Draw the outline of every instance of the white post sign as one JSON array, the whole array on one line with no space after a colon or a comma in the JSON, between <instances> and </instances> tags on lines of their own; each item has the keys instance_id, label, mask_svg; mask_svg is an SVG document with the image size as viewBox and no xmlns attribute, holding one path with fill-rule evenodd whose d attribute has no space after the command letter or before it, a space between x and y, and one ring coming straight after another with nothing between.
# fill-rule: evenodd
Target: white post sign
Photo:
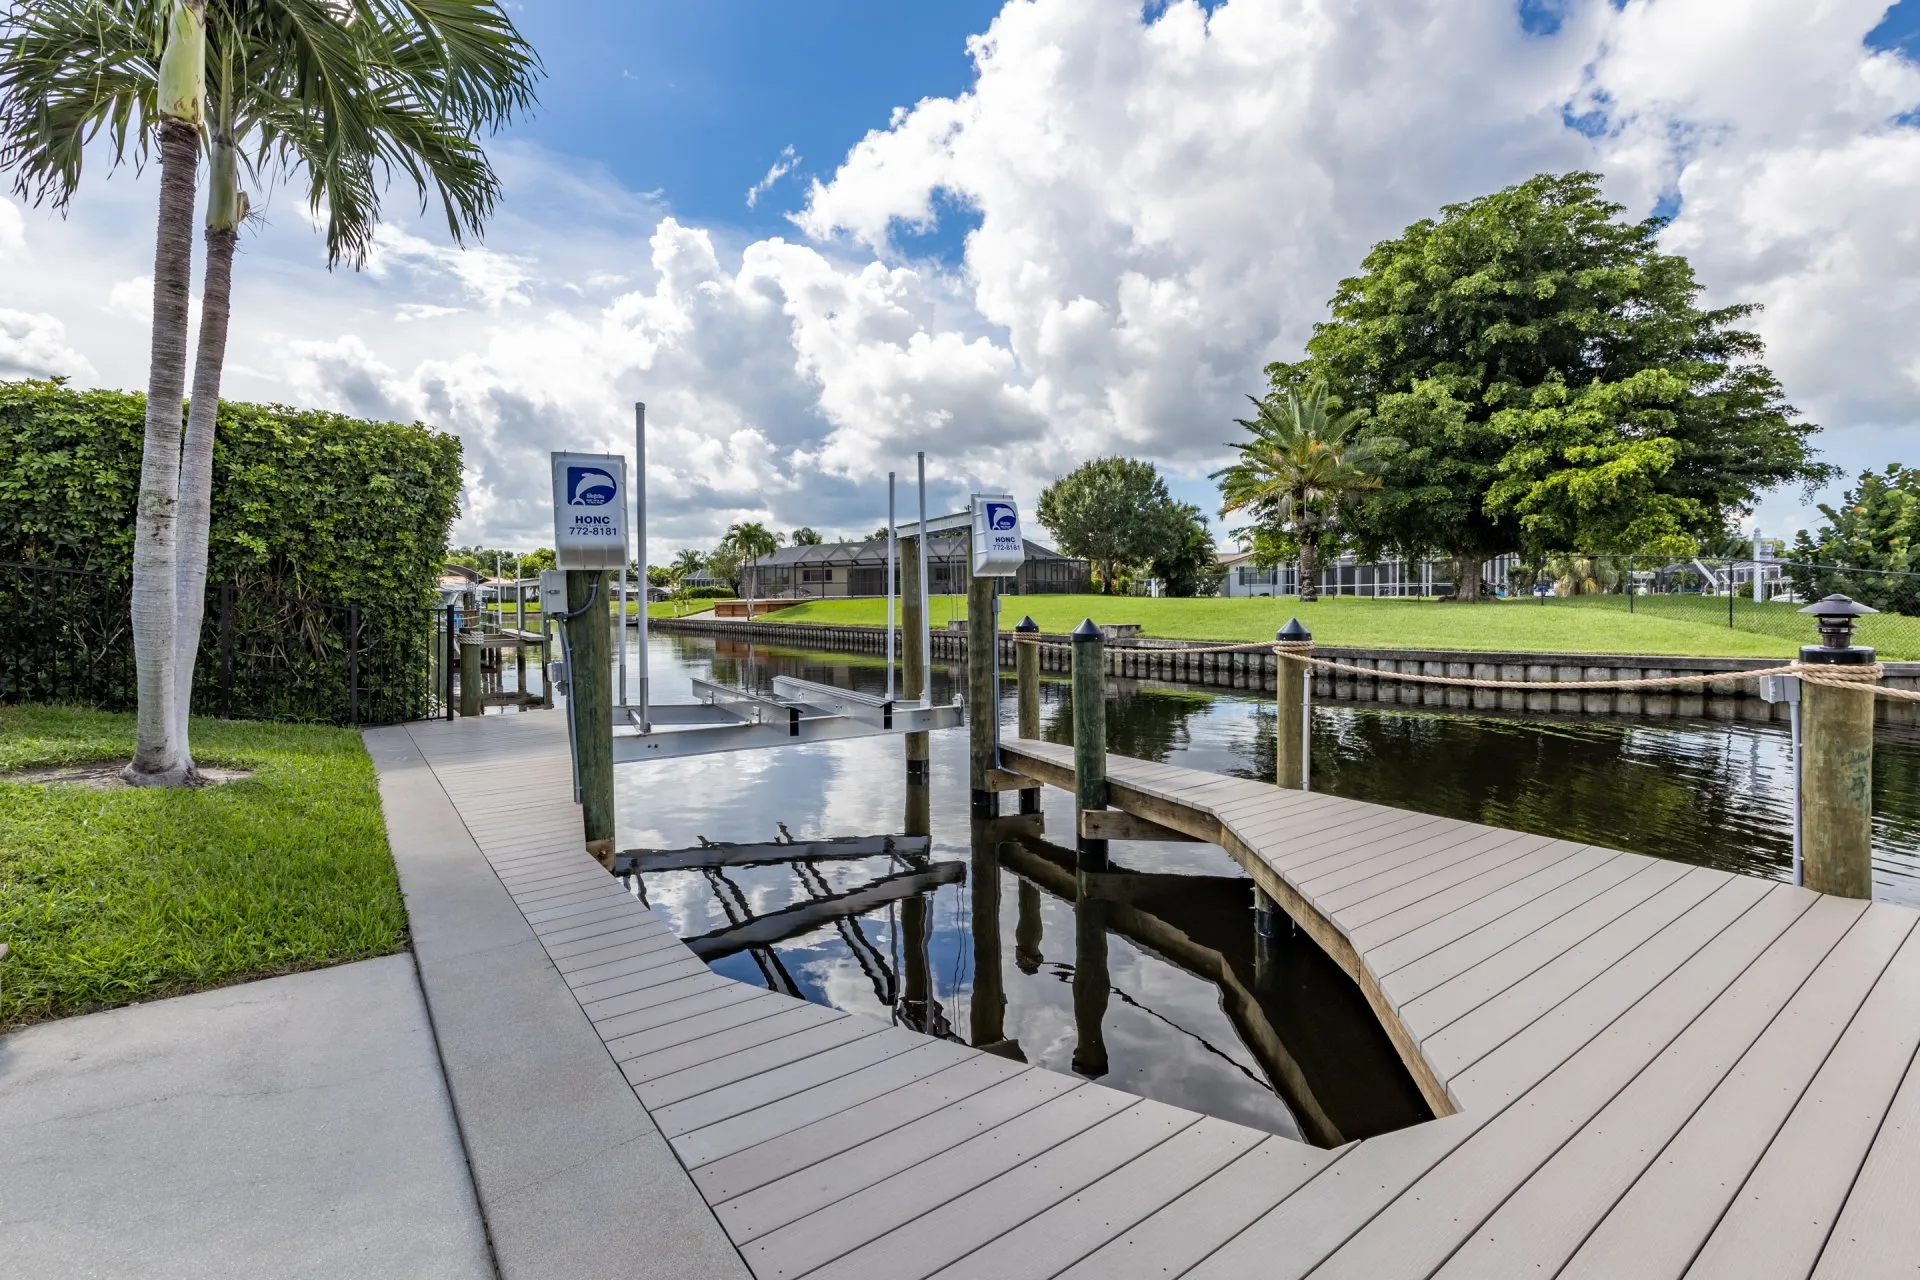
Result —
<instances>
[{"instance_id":1,"label":"white post sign","mask_svg":"<svg viewBox=\"0 0 1920 1280\"><path fill-rule=\"evenodd\" d=\"M551 453L556 561L559 568L572 570L623 569L628 561L626 460L622 456L555 452Z\"/></svg>"},{"instance_id":2,"label":"white post sign","mask_svg":"<svg viewBox=\"0 0 1920 1280\"><path fill-rule=\"evenodd\" d=\"M975 495L972 499L972 571L974 577L1001 577L1015 575L1026 558L1017 505L1010 495Z\"/></svg>"}]
</instances>

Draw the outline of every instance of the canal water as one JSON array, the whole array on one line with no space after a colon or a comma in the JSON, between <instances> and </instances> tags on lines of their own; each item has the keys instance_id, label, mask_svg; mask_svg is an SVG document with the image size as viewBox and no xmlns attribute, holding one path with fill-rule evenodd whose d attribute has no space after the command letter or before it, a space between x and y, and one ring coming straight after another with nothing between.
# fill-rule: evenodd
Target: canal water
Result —
<instances>
[{"instance_id":1,"label":"canal water","mask_svg":"<svg viewBox=\"0 0 1920 1280\"><path fill-rule=\"evenodd\" d=\"M635 889L686 938L702 937L715 970L1146 1096L1328 1146L1413 1123L1429 1113L1356 987L1303 935L1255 920L1251 883L1223 851L1202 845L1113 842L1113 872L1081 892L1072 869L1070 796L1054 788L1044 792L1044 832L969 819L964 730L932 734L932 783L909 788L897 735L646 763L617 770L619 847L640 850L914 835L860 857L755 855L755 861L634 876ZM1445 816L1784 879L1791 859L1784 729L1747 723L1536 718L1320 703L1313 719L1315 789ZM1120 754L1271 781L1274 718L1267 698L1109 681L1109 748ZM691 701L690 677L767 691L781 673L877 693L885 687L885 666L874 656L805 652L693 637L655 635L649 648L655 701ZM1920 738L1883 731L1876 748L1876 897L1920 906ZM1042 706L1046 737L1069 740L1066 684L1049 683ZM955 670L935 669L935 699L955 696ZM1013 716L1010 679L1002 716ZM840 898L858 914L835 915Z\"/></svg>"}]
</instances>

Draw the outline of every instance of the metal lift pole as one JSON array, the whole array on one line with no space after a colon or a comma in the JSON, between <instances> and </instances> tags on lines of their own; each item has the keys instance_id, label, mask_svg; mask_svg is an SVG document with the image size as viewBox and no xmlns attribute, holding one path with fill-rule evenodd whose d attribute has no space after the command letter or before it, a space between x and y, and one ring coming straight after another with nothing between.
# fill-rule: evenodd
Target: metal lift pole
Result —
<instances>
[{"instance_id":1,"label":"metal lift pole","mask_svg":"<svg viewBox=\"0 0 1920 1280\"><path fill-rule=\"evenodd\" d=\"M896 473L888 472L888 513L886 573L887 577L886 594L887 598L886 617L886 699L892 702L895 691L895 606L897 543L896 528Z\"/></svg>"},{"instance_id":2,"label":"metal lift pole","mask_svg":"<svg viewBox=\"0 0 1920 1280\"><path fill-rule=\"evenodd\" d=\"M648 619L646 497L646 451L645 406L643 402L635 402L636 467L633 486L636 497L635 541L641 578L636 642L638 671L637 706L629 710L630 717L637 710L636 724L642 733L651 733L651 719L649 679Z\"/></svg>"},{"instance_id":3,"label":"metal lift pole","mask_svg":"<svg viewBox=\"0 0 1920 1280\"><path fill-rule=\"evenodd\" d=\"M922 697L923 705L932 706L932 696L930 626L931 626L930 587L928 572L928 545L925 456L923 451L917 454L918 484L919 535L916 540L919 565L922 625L918 635L912 641L920 649L924 686Z\"/></svg>"}]
</instances>

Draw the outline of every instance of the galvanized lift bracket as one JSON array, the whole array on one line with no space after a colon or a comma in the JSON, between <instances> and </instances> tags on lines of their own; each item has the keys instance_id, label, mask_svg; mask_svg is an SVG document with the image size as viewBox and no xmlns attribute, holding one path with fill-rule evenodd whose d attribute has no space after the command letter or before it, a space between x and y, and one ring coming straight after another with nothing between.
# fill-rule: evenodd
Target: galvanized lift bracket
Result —
<instances>
[{"instance_id":1,"label":"galvanized lift bracket","mask_svg":"<svg viewBox=\"0 0 1920 1280\"><path fill-rule=\"evenodd\" d=\"M889 700L784 676L774 678L774 695L768 696L702 680L692 681L696 704L654 705L647 710L655 732L624 731L613 734L614 764L699 755L744 749L956 727L965 722L959 705L927 705Z\"/></svg>"}]
</instances>

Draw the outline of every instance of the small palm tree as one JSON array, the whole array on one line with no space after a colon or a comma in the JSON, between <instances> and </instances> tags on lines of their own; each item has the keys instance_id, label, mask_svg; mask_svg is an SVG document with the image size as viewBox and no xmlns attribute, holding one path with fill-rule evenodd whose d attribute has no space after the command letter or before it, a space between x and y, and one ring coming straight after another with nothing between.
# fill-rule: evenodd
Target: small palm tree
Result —
<instances>
[{"instance_id":1,"label":"small palm tree","mask_svg":"<svg viewBox=\"0 0 1920 1280\"><path fill-rule=\"evenodd\" d=\"M722 541L749 565L745 576L747 585L748 617L752 617L757 562L760 557L772 554L783 540L783 536L766 528L764 524L756 521L735 523L729 527Z\"/></svg>"},{"instance_id":2,"label":"small palm tree","mask_svg":"<svg viewBox=\"0 0 1920 1280\"><path fill-rule=\"evenodd\" d=\"M1327 388L1316 380L1304 393L1295 386L1253 402L1257 416L1236 422L1250 433L1251 439L1233 445L1241 460L1212 474L1222 489L1222 515L1244 511L1278 531L1290 532L1297 549L1300 599L1317 600L1317 561L1320 542L1343 505L1357 493L1377 487L1377 455L1381 442L1357 439L1361 418L1354 411L1329 416Z\"/></svg>"},{"instance_id":3,"label":"small palm tree","mask_svg":"<svg viewBox=\"0 0 1920 1280\"><path fill-rule=\"evenodd\" d=\"M1548 557L1543 573L1555 582L1555 593L1563 597L1610 594L1621 583L1622 574L1616 561L1586 555L1565 554Z\"/></svg>"},{"instance_id":4,"label":"small palm tree","mask_svg":"<svg viewBox=\"0 0 1920 1280\"><path fill-rule=\"evenodd\" d=\"M194 772L185 734L204 598L214 432L227 335L233 252L249 204L239 171L306 172L310 206L326 212L329 262L362 263L378 222L381 186L396 167L412 179L423 200L437 193L455 238L479 233L499 185L475 137L530 103L534 58L494 0L439 0L431 6L382 0L36 0L9 6L0 45L0 167L12 170L18 194L63 208L78 185L85 145L104 129L114 166L159 144L162 174L151 367L134 572L134 605L139 689L138 746L129 777L147 783L185 781ZM184 439L181 428L194 188L203 132L210 159L202 323Z\"/></svg>"},{"instance_id":5,"label":"small palm tree","mask_svg":"<svg viewBox=\"0 0 1920 1280\"><path fill-rule=\"evenodd\" d=\"M699 551L693 548L683 548L675 557L668 568L673 581L677 586L687 578L698 573L705 567L706 559Z\"/></svg>"}]
</instances>

